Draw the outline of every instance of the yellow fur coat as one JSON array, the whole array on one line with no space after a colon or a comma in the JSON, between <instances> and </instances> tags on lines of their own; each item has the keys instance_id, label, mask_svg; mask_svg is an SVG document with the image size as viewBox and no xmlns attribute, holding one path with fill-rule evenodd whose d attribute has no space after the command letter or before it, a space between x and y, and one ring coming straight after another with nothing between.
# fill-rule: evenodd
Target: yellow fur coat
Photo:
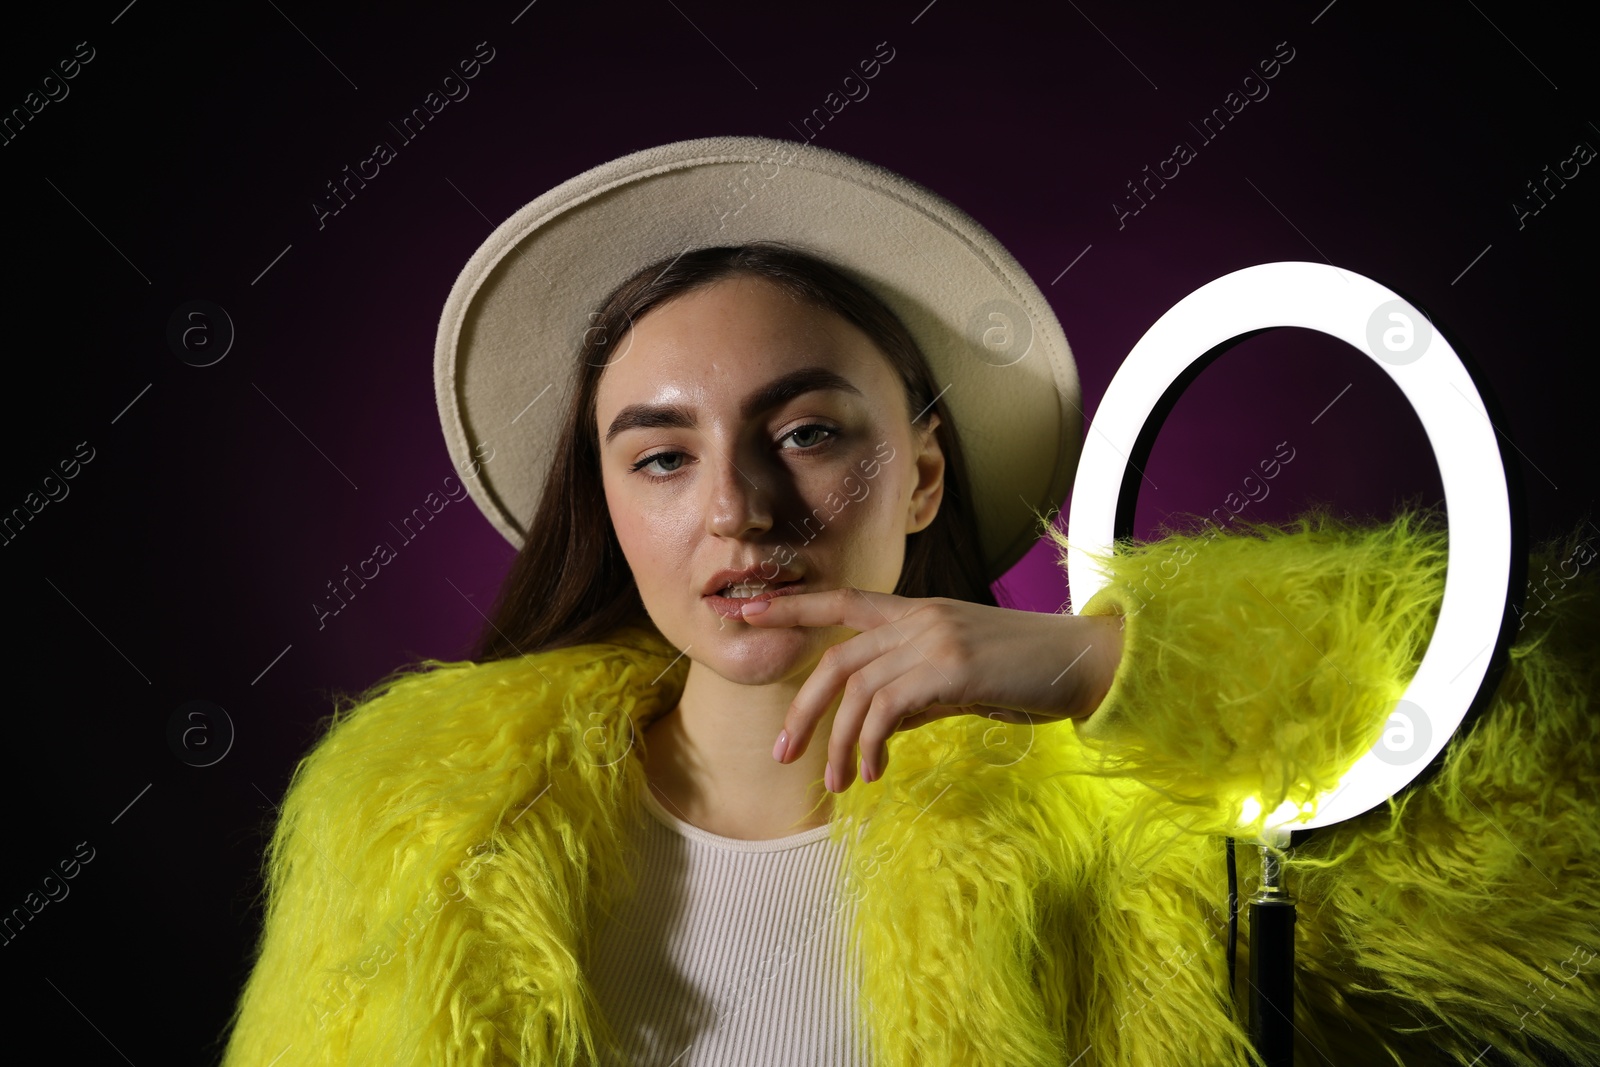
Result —
<instances>
[{"instance_id":1,"label":"yellow fur coat","mask_svg":"<svg viewBox=\"0 0 1600 1067\"><path fill-rule=\"evenodd\" d=\"M1004 725L972 715L945 719L893 738L886 776L835 797L834 835L850 843L843 885L852 893L864 972L857 1011L879 1065L1241 1065L1251 1062L1242 1012L1248 925L1240 915L1239 990L1228 990L1225 829L1236 819L1240 795L1306 800L1373 744L1427 644L1442 591L1446 541L1437 524L1405 514L1387 526L1355 527L1318 516L1288 527L1170 537L1118 553L1114 581L1084 610L1127 614L1124 659L1102 706L1082 724ZM609 1037L583 966L592 929L630 884L624 847L643 792L642 724L674 707L688 663L643 627L598 643L487 664L426 662L342 708L291 780L264 864L266 912L258 956L226 1035L225 1067L310 1064L451 1065L600 1063ZM1299 1064L1600 1064L1597 902L1600 898L1600 717L1591 701L1600 657L1600 601L1590 568L1530 598L1509 666L1488 713L1454 740L1439 774L1395 801L1301 842L1287 868L1298 901L1296 1020ZM1180 573L1156 589L1145 577L1178 546L1190 550ZM1254 889L1253 849L1239 847L1240 898ZM1531 560L1529 576L1549 575L1564 553L1553 546Z\"/></svg>"}]
</instances>

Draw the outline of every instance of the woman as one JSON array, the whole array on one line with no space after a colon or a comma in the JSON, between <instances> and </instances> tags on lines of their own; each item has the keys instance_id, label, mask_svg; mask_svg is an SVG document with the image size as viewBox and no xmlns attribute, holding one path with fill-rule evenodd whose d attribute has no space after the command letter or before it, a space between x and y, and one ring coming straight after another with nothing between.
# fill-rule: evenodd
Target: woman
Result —
<instances>
[{"instance_id":1,"label":"woman","mask_svg":"<svg viewBox=\"0 0 1600 1067\"><path fill-rule=\"evenodd\" d=\"M1289 529L1178 534L1103 562L1114 581L1076 616L1013 612L994 606L987 581L1009 548L962 446L990 426L956 417L920 354L934 330L909 328L877 293L822 260L776 243L697 246L635 267L586 318L564 420L550 428L544 483L477 663L435 664L391 679L341 715L294 776L269 857L269 905L260 958L242 998L226 1063L300 1062L1245 1063L1250 1053L1230 996L1220 832L1235 830L1243 797L1266 807L1337 774L1371 744L1426 644L1443 579L1443 532L1415 515L1365 530L1317 516ZM1321 832L1292 859L1303 872L1299 1026L1304 1062L1537 1062L1561 1052L1577 1059L1597 1025L1595 1005L1578 1000L1586 960L1562 947L1592 927L1594 727L1577 650L1594 637L1592 581L1529 623L1492 712L1454 746L1440 774L1391 810ZM481 418L451 420L473 362L440 372L447 437L485 512L507 525L506 487L519 479L513 436L485 451ZM1505 890L1532 880L1489 823L1528 844L1557 889L1537 901ZM492 297L440 336L450 353L497 330ZM1509 1003L1524 977L1563 975L1537 1011ZM498 233L468 289L517 264ZM1183 548L1184 570L1151 598L1148 570ZM1265 626L1257 594L1290 613ZM1517 795L1542 802L1542 822L1523 814ZM1503 806L1474 817L1470 794Z\"/></svg>"}]
</instances>

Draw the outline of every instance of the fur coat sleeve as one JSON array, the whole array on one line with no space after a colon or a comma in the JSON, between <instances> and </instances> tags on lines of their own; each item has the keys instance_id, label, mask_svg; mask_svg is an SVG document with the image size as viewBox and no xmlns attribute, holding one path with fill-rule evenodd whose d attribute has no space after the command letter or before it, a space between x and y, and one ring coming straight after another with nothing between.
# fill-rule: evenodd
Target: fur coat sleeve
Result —
<instances>
[{"instance_id":1,"label":"fur coat sleeve","mask_svg":"<svg viewBox=\"0 0 1600 1067\"><path fill-rule=\"evenodd\" d=\"M1434 776L1354 820L1313 832L1287 862L1289 890L1298 897L1296 1019L1299 1063L1507 1064L1600 1063L1600 998L1594 985L1600 916L1600 715L1592 702L1600 666L1600 589L1591 568L1594 549L1575 536L1540 549L1529 564L1530 587L1506 672L1486 713L1455 736ZM1225 985L1226 896L1195 835L1231 832L1252 796L1263 810L1316 799L1376 740L1428 645L1442 594L1447 544L1441 521L1425 512L1378 526L1351 526L1317 514L1286 530L1246 525L1242 535L1206 531L1135 547L1106 563L1114 579L1084 610L1124 614L1128 652L1099 711L1076 726L1092 771L1140 783L1125 806L1106 816L1107 835L1120 840L1131 898L1109 893L1099 898L1126 939L1115 951L1140 950L1144 960L1108 959L1116 1038L1089 1033L1098 1063L1148 1063L1129 1017L1173 1014L1174 970L1197 962L1172 940L1171 909L1185 894L1157 872L1178 878L1193 852L1196 886L1206 886L1204 983L1179 995L1194 1006ZM1171 1022L1187 1035L1209 1030L1188 1062L1242 1063L1225 1026L1206 1027L1190 1006ZM1241 897L1255 887L1254 849L1240 848ZM1241 915L1238 1005L1244 1005L1248 931ZM1178 839L1148 864L1129 854L1175 833Z\"/></svg>"},{"instance_id":2,"label":"fur coat sleeve","mask_svg":"<svg viewBox=\"0 0 1600 1067\"><path fill-rule=\"evenodd\" d=\"M1226 867L1221 832L1235 823L1244 796L1311 798L1371 745L1425 647L1443 585L1444 534L1405 516L1387 525L1354 528L1318 518L1287 529L1170 537L1117 554L1112 584L1084 609L1128 616L1123 657L1110 693L1087 722L1030 726L954 716L893 737L886 775L836 797L832 833L848 847L840 888L852 896L863 970L855 1017L871 1033L875 1065L1246 1065L1251 1056L1227 968ZM676 705L687 663L654 632L639 628L600 643L483 665L431 663L396 676L341 712L293 775L265 862L266 915L257 958L230 1025L224 1064L594 1064L609 1040L582 965L597 917L631 887L623 843L643 789L643 723ZM1301 1064L1591 1064L1600 1023L1592 963L1600 885L1599 725L1591 703L1600 637L1600 593L1587 570L1530 605L1508 669L1485 716L1451 744L1440 772L1421 787L1297 846L1287 869L1298 902L1296 1023ZM1149 583L1150 567L1176 555L1184 562L1168 581ZM1571 556L1556 550L1533 560L1530 575Z\"/></svg>"}]
</instances>

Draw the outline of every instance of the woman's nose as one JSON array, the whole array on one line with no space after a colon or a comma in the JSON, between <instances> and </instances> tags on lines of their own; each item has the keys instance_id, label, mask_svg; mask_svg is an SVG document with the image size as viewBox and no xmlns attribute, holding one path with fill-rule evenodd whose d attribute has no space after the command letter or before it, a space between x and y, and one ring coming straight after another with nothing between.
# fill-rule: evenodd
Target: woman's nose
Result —
<instances>
[{"instance_id":1,"label":"woman's nose","mask_svg":"<svg viewBox=\"0 0 1600 1067\"><path fill-rule=\"evenodd\" d=\"M772 525L772 512L770 496L765 484L766 474L755 460L738 458L730 452L714 452L709 464L713 471L710 482L710 499L707 506L707 527L709 532L720 536L737 537L770 529Z\"/></svg>"}]
</instances>

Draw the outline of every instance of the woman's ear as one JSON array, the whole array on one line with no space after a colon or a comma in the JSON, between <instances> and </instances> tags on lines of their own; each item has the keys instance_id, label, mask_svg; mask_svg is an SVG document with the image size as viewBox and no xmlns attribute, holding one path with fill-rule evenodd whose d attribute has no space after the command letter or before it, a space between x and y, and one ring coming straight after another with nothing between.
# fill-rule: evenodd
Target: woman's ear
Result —
<instances>
[{"instance_id":1,"label":"woman's ear","mask_svg":"<svg viewBox=\"0 0 1600 1067\"><path fill-rule=\"evenodd\" d=\"M940 424L940 416L935 412L930 414L926 428L922 430L913 425L913 441L919 445L916 457L916 482L908 506L906 534L916 533L927 527L935 518L942 499L944 486L945 458L934 431Z\"/></svg>"}]
</instances>

